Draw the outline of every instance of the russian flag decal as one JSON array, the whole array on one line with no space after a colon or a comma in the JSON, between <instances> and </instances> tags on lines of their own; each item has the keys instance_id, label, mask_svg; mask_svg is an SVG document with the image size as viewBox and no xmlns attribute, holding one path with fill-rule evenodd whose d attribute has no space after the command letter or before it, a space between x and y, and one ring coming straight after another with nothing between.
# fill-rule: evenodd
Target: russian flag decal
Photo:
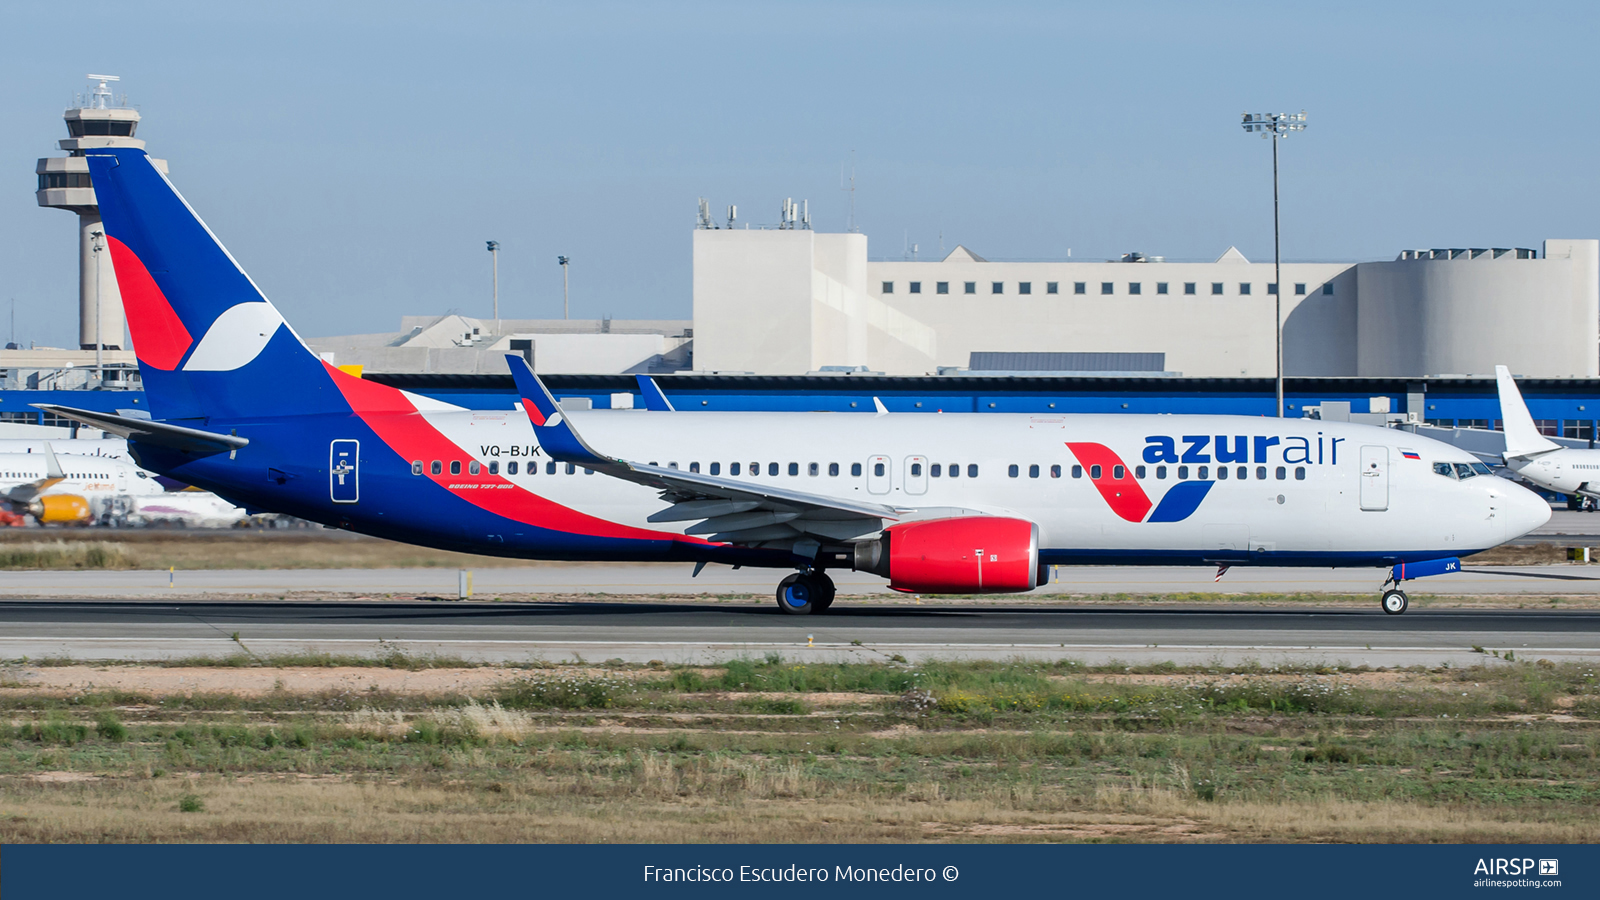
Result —
<instances>
[{"instance_id":1,"label":"russian flag decal","mask_svg":"<svg viewBox=\"0 0 1600 900\"><path fill-rule=\"evenodd\" d=\"M1417 452L1405 449L1401 449L1402 456L1407 459L1420 460L1420 456Z\"/></svg>"}]
</instances>

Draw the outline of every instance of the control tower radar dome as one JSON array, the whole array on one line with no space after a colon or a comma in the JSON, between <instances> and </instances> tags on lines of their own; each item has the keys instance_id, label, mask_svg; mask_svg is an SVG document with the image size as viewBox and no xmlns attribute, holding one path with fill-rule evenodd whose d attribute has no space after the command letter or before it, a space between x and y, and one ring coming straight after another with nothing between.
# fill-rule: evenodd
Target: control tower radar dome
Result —
<instances>
[{"instance_id":1,"label":"control tower radar dome","mask_svg":"<svg viewBox=\"0 0 1600 900\"><path fill-rule=\"evenodd\" d=\"M36 167L38 182L36 197L39 206L67 210L78 215L80 255L79 277L80 349L121 349L126 346L123 306L110 256L105 250L103 230L84 152L87 148L114 147L144 148L145 142L135 137L141 118L139 111L127 105L126 95L115 97L109 85L120 80L118 76L89 74L90 90L74 96L74 105L62 114L70 137L58 141L59 148L69 153L66 157L38 159ZM168 168L166 160L153 159L155 166L165 174Z\"/></svg>"}]
</instances>

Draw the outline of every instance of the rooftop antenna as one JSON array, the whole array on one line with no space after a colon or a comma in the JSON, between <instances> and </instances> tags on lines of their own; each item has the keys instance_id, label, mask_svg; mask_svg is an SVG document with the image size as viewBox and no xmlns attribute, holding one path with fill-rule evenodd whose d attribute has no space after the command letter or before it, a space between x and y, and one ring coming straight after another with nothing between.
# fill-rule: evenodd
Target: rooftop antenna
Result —
<instances>
[{"instance_id":1,"label":"rooftop antenna","mask_svg":"<svg viewBox=\"0 0 1600 900\"><path fill-rule=\"evenodd\" d=\"M737 209L736 205L730 205L728 208L728 229L733 229L736 221L737 213Z\"/></svg>"},{"instance_id":2,"label":"rooftop antenna","mask_svg":"<svg viewBox=\"0 0 1600 900\"><path fill-rule=\"evenodd\" d=\"M854 160L856 151L852 149L848 181L848 188L845 184L844 167L841 163L841 189L849 192L849 211L847 223L847 233L854 233L858 231L855 213L855 195L856 185Z\"/></svg>"},{"instance_id":3,"label":"rooftop antenna","mask_svg":"<svg viewBox=\"0 0 1600 900\"><path fill-rule=\"evenodd\" d=\"M698 201L697 228L706 230L713 229L716 227L711 219L711 215L709 211L709 205L706 199L702 197Z\"/></svg>"},{"instance_id":4,"label":"rooftop antenna","mask_svg":"<svg viewBox=\"0 0 1600 900\"><path fill-rule=\"evenodd\" d=\"M809 200L802 200L801 211L801 227L805 230L811 230L811 221L809 215Z\"/></svg>"},{"instance_id":5,"label":"rooftop antenna","mask_svg":"<svg viewBox=\"0 0 1600 900\"><path fill-rule=\"evenodd\" d=\"M108 82L115 82L120 81L120 76L110 75L87 74L89 80L98 82L98 86L91 94L90 108L99 109L106 109L112 100L112 94L108 87Z\"/></svg>"}]
</instances>

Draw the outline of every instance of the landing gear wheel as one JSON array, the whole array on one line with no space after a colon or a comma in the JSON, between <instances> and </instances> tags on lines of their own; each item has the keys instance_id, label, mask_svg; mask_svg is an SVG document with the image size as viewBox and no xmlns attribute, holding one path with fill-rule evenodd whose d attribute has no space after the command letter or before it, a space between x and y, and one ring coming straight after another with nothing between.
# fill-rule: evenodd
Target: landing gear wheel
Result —
<instances>
[{"instance_id":1,"label":"landing gear wheel","mask_svg":"<svg viewBox=\"0 0 1600 900\"><path fill-rule=\"evenodd\" d=\"M823 572L817 571L810 576L816 581L817 593L813 600L813 612L818 613L826 612L831 606L835 598L836 588L832 579Z\"/></svg>"},{"instance_id":2,"label":"landing gear wheel","mask_svg":"<svg viewBox=\"0 0 1600 900\"><path fill-rule=\"evenodd\" d=\"M788 576L777 586L776 597L778 606L782 612L792 615L808 615L817 608L815 604L820 592L814 576L797 573Z\"/></svg>"},{"instance_id":3,"label":"landing gear wheel","mask_svg":"<svg viewBox=\"0 0 1600 900\"><path fill-rule=\"evenodd\" d=\"M1381 604L1385 613L1391 615L1401 615L1407 610L1409 603L1407 595L1397 588L1384 592L1381 599Z\"/></svg>"}]
</instances>

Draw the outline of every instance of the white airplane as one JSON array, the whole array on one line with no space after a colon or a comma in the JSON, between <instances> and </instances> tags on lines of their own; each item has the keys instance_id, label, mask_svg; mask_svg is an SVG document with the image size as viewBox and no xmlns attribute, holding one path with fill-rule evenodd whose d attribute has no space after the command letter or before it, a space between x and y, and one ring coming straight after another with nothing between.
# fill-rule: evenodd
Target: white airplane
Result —
<instances>
[{"instance_id":1,"label":"white airplane","mask_svg":"<svg viewBox=\"0 0 1600 900\"><path fill-rule=\"evenodd\" d=\"M1503 456L1506 467L1516 475L1536 485L1558 493L1581 496L1589 500L1600 498L1600 449L1563 447L1540 434L1515 382L1506 366L1495 366L1506 444Z\"/></svg>"},{"instance_id":2,"label":"white airplane","mask_svg":"<svg viewBox=\"0 0 1600 900\"><path fill-rule=\"evenodd\" d=\"M158 495L133 497L125 518L130 524L151 525L166 523L177 523L189 528L224 528L233 526L248 518L246 511L210 492L196 491L171 491Z\"/></svg>"},{"instance_id":3,"label":"white airplane","mask_svg":"<svg viewBox=\"0 0 1600 900\"><path fill-rule=\"evenodd\" d=\"M928 593L1021 592L1047 581L1049 566L1131 564L1230 566L1392 567L1381 601L1386 613L1406 611L1402 580L1460 570L1459 558L1529 532L1550 519L1550 507L1532 492L1497 477L1465 451L1409 433L1345 423L1232 416L963 414L875 414L678 412L657 401L650 412L562 410L519 355L507 357L522 402L513 410L474 411L367 381L331 366L312 353L142 150L96 147L86 152L153 419L48 405L40 408L125 437L139 464L239 504L419 545L525 559L710 563L789 570L775 591L779 610L794 615L825 611L835 598L830 568L880 574L897 591ZM661 400L654 383L640 378L647 399Z\"/></svg>"},{"instance_id":4,"label":"white airplane","mask_svg":"<svg viewBox=\"0 0 1600 900\"><path fill-rule=\"evenodd\" d=\"M107 503L119 497L160 494L165 490L152 476L131 462L115 458L53 453L49 442L44 442L38 453L0 453L0 497L10 509L12 524L23 514L32 516L41 524L86 524L106 509Z\"/></svg>"}]
</instances>

